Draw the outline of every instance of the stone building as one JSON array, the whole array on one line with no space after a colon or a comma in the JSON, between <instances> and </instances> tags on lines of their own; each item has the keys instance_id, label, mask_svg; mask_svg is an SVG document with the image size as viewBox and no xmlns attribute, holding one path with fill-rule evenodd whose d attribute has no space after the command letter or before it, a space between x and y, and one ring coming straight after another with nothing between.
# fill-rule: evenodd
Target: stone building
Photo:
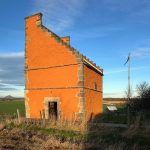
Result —
<instances>
[{"instance_id":1,"label":"stone building","mask_svg":"<svg viewBox=\"0 0 150 150\"><path fill-rule=\"evenodd\" d=\"M26 37L25 42L25 95L26 117L29 118L38 118L45 117L46 119L50 118L71 120L84 119L88 120L100 113L102 113L102 99L103 91L102 87L103 83L103 70L101 69L94 63L80 53L70 45L70 37L61 37L57 35L45 27L42 23L42 15L43 14L39 13L25 18L25 33Z\"/></svg>"}]
</instances>

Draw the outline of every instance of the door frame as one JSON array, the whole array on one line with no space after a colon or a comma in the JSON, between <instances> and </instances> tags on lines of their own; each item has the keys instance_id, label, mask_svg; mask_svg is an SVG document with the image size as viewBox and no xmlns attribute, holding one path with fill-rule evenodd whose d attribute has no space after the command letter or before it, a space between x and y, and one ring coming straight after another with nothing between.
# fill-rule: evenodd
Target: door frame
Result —
<instances>
[{"instance_id":1,"label":"door frame","mask_svg":"<svg viewBox=\"0 0 150 150\"><path fill-rule=\"evenodd\" d=\"M57 102L57 120L61 119L60 118L61 111L60 110L60 98L58 97L45 97L44 100L44 105L45 115L45 119L49 119L49 102Z\"/></svg>"}]
</instances>

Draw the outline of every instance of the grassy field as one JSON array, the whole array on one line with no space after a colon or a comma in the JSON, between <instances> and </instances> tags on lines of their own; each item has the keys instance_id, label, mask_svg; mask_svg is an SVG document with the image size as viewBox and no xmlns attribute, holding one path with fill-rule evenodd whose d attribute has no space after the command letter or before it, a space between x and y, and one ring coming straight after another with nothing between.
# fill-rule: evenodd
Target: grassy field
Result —
<instances>
[{"instance_id":1,"label":"grassy field","mask_svg":"<svg viewBox=\"0 0 150 150\"><path fill-rule=\"evenodd\" d=\"M81 131L71 130L70 125L65 123L65 126L68 126L69 128L64 129L62 122L55 122L55 129L50 122L43 126L43 124L40 125L31 123L25 123L17 124L10 121L9 123L1 125L0 136L0 149L26 149L26 148L34 150L39 149L46 149L44 150L53 149L92 149L99 150L97 149L110 150L150 150L150 129L140 128L133 127L128 129L122 128L117 128L101 126L97 124L89 125L85 130ZM76 128L75 126L79 127L81 124L70 124Z\"/></svg>"},{"instance_id":2,"label":"grassy field","mask_svg":"<svg viewBox=\"0 0 150 150\"><path fill-rule=\"evenodd\" d=\"M12 115L16 114L16 110L19 109L21 116L25 116L25 108L24 101L22 100L14 100L10 101L0 101L0 115Z\"/></svg>"},{"instance_id":3,"label":"grassy field","mask_svg":"<svg viewBox=\"0 0 150 150\"><path fill-rule=\"evenodd\" d=\"M24 100L13 100L9 101L5 100L7 101L0 100L0 115L6 114L10 114L13 115L11 114L16 113L17 107L20 111L21 115L25 116L23 115L25 115L25 111ZM103 105L104 111L105 113L107 109L107 105L105 104ZM117 108L120 108L124 107L124 103L123 105L118 105Z\"/></svg>"},{"instance_id":4,"label":"grassy field","mask_svg":"<svg viewBox=\"0 0 150 150\"><path fill-rule=\"evenodd\" d=\"M127 115L125 107L127 105L123 104L119 105L116 106L118 110L118 112L116 113L108 113L107 106L108 105L104 104L103 107L104 110L102 115L97 119L95 121L99 122L112 123L121 123L126 124L127 122ZM1 101L0 99L0 116L3 118L6 114L6 118L8 116L16 116L16 110L19 109L21 116L24 117L25 115L25 109L24 100L19 100L5 101ZM146 112L142 118L142 121L146 122L150 122L150 113ZM136 117L131 115L131 123L133 123Z\"/></svg>"}]
</instances>

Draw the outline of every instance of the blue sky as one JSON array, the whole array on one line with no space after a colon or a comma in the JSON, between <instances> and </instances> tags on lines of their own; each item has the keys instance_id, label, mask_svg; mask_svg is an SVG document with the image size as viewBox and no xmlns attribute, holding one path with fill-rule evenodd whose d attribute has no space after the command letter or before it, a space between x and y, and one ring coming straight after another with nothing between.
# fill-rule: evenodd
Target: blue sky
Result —
<instances>
[{"instance_id":1,"label":"blue sky","mask_svg":"<svg viewBox=\"0 0 150 150\"><path fill-rule=\"evenodd\" d=\"M24 92L23 62L24 46L24 17L28 16L34 13L41 12L43 13L43 24L59 35L64 36L68 35L71 36L71 45L77 49L92 60L104 70L104 97L123 97L125 96L124 92L127 86L127 66L123 65L126 60L128 53L131 52L131 81L133 93L136 96L135 86L142 81L146 81L150 83L150 29L150 1L148 0L94 0L37 0L39 1L31 0L12 0L14 1L6 0L1 0L0 3L0 66L0 96L4 96L10 94L14 96L23 96Z\"/></svg>"}]
</instances>

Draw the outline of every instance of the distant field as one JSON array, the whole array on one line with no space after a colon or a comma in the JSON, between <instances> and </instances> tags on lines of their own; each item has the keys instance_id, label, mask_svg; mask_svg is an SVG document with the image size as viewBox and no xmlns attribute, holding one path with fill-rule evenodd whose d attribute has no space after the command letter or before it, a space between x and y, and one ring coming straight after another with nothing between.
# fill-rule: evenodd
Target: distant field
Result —
<instances>
[{"instance_id":1,"label":"distant field","mask_svg":"<svg viewBox=\"0 0 150 150\"><path fill-rule=\"evenodd\" d=\"M25 108L24 101L22 100L13 100L11 101L0 101L0 115L12 115L17 112L15 111L18 109L19 109L21 116L25 116Z\"/></svg>"},{"instance_id":2,"label":"distant field","mask_svg":"<svg viewBox=\"0 0 150 150\"><path fill-rule=\"evenodd\" d=\"M16 113L17 108L20 110L21 116L25 116L25 109L24 100L16 100L6 101L8 100L4 101L0 100L0 115L5 115L3 114L8 115L14 115L12 114ZM103 107L104 108L104 112L105 112L107 108L106 109L107 105L108 104L104 104ZM109 99L107 100L112 100L110 99Z\"/></svg>"},{"instance_id":3,"label":"distant field","mask_svg":"<svg viewBox=\"0 0 150 150\"><path fill-rule=\"evenodd\" d=\"M126 103L127 101L127 99L123 98L104 98L103 100L103 104L110 105L112 104L117 105L121 105Z\"/></svg>"}]
</instances>

